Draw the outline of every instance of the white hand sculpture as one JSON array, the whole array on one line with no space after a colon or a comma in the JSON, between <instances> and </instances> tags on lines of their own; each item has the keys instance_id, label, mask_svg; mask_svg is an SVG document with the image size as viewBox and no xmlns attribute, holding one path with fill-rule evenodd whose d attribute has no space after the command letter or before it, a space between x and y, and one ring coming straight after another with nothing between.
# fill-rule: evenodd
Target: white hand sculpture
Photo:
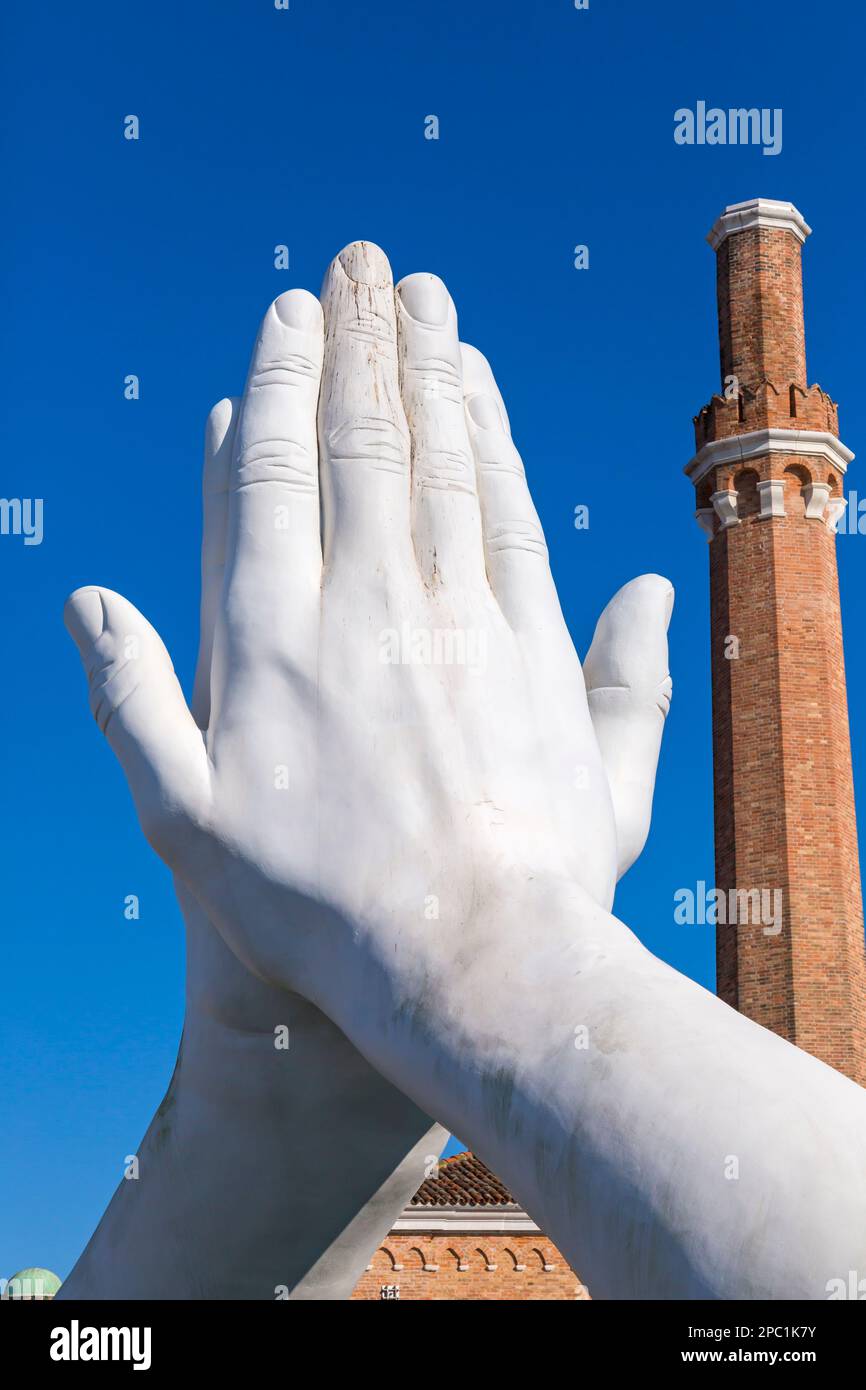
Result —
<instances>
[{"instance_id":1,"label":"white hand sculpture","mask_svg":"<svg viewBox=\"0 0 866 1390\"><path fill-rule=\"evenodd\" d=\"M385 1077L481 1152L603 1297L824 1296L827 1281L865 1262L866 1097L854 1084L759 1028L651 957L609 912L615 879L641 846L666 700L666 663L659 663L671 589L653 577L627 587L606 613L589 657L590 699L556 600L540 529L488 365L473 349L459 349L454 307L439 280L411 276L394 296L387 262L375 248L356 243L332 264L326 283L324 336L318 302L299 291L281 297L264 321L238 421L230 474L227 567L215 628L207 743L203 743L157 636L126 601L105 591L81 590L69 601L69 622L91 674L94 709L125 769L144 829L239 958L264 981L297 990L326 1013ZM732 1154L742 1176L727 1181Z\"/></svg>"},{"instance_id":2,"label":"white hand sculpture","mask_svg":"<svg viewBox=\"0 0 866 1390\"><path fill-rule=\"evenodd\" d=\"M229 952L187 889L178 884L188 935L187 1005L182 1048L168 1094L139 1150L140 1181L121 1183L99 1229L64 1287L63 1297L272 1297L277 1286L292 1289L292 1297L347 1297L371 1253L422 1180L425 1167L447 1137L415 1105L381 1077L318 1010L293 993L275 989L255 978ZM210 722L212 647L222 600L233 449L241 402L225 399L210 413L205 446L201 638L192 713L201 728ZM645 682L650 671L667 672L661 596L670 586L630 585L604 614L594 648L610 664L626 595L635 611L626 614L627 665L623 677ZM650 758L644 787L627 801L638 826L621 821L631 835L646 838L661 723L653 692L647 702L621 689L616 695L630 706L614 708L606 722L615 746L639 735ZM291 1028L292 1058L274 1051L274 1027L282 1023ZM146 654L129 631L123 641L124 658L138 663ZM95 713L108 714L99 692L101 669L94 673ZM178 1247L177 1268L166 1271L166 1243ZM195 1253L190 1271L184 1269L182 1250ZM88 664L97 656L86 642L83 654Z\"/></svg>"},{"instance_id":3,"label":"white hand sculpture","mask_svg":"<svg viewBox=\"0 0 866 1390\"><path fill-rule=\"evenodd\" d=\"M282 295L264 319L231 452L225 587L215 613L209 720L203 741L156 634L125 600L104 590L78 590L69 603L69 621L89 663L94 712L125 767L147 837L213 917L239 957L260 975L323 1003L331 991L333 939L338 918L372 950L392 953L396 932L407 948L394 967L411 975L451 932L430 926L424 903L439 899L450 923L464 922L504 876L555 874L609 908L618 872L637 855L646 834L667 686L666 629L672 590L650 575L619 594L599 626L616 634L589 657L613 778L606 772L578 661L559 608L536 515L489 368L481 355L458 344L456 314L445 287L432 276L409 277L396 299L387 262L379 250L359 242L333 261L324 290L326 333L318 301L301 290Z\"/></svg>"}]
</instances>

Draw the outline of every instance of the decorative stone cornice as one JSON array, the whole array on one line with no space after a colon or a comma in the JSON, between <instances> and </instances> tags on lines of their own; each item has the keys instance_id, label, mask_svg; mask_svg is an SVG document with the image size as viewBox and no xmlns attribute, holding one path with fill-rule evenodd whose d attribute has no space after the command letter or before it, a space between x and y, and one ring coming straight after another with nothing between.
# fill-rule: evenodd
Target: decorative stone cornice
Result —
<instances>
[{"instance_id":1,"label":"decorative stone cornice","mask_svg":"<svg viewBox=\"0 0 866 1390\"><path fill-rule=\"evenodd\" d=\"M686 466L684 471L696 485L715 467L756 458L771 453L781 453L823 459L844 474L855 455L836 436L824 431L791 430L780 428L768 428L709 442L702 447Z\"/></svg>"},{"instance_id":2,"label":"decorative stone cornice","mask_svg":"<svg viewBox=\"0 0 866 1390\"><path fill-rule=\"evenodd\" d=\"M392 1232L471 1232L480 1234L537 1233L539 1228L522 1208L497 1206L481 1207L456 1206L410 1206L405 1208L392 1227Z\"/></svg>"},{"instance_id":3,"label":"decorative stone cornice","mask_svg":"<svg viewBox=\"0 0 866 1390\"><path fill-rule=\"evenodd\" d=\"M718 250L728 236L757 227L765 227L792 232L802 244L811 233L811 229L800 212L792 203L759 198L727 206L706 237L714 250Z\"/></svg>"}]
</instances>

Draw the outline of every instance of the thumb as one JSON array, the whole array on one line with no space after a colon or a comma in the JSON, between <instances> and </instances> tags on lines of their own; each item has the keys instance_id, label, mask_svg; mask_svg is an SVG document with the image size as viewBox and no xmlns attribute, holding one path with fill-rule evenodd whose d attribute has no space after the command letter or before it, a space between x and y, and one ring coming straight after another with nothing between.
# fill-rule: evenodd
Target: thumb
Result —
<instances>
[{"instance_id":1,"label":"thumb","mask_svg":"<svg viewBox=\"0 0 866 1390\"><path fill-rule=\"evenodd\" d=\"M583 665L590 712L611 789L617 829L619 879L641 853L649 832L654 786L664 724L670 704L672 684L669 672L667 632L674 601L674 591L668 580L649 573L629 582L612 598L599 619L590 649Z\"/></svg>"},{"instance_id":2,"label":"thumb","mask_svg":"<svg viewBox=\"0 0 866 1390\"><path fill-rule=\"evenodd\" d=\"M77 589L65 602L64 621L77 646L88 679L91 711L123 768L143 830L156 851L174 868L192 826L201 823L207 815L210 787L209 766L203 739L189 712L165 646L151 625L125 598L107 589L88 587Z\"/></svg>"}]
</instances>

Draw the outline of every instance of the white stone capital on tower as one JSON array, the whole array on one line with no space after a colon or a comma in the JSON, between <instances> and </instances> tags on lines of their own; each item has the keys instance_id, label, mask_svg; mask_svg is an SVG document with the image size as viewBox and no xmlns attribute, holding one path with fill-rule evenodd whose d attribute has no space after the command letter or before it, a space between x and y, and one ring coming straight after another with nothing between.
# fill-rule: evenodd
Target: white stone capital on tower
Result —
<instances>
[{"instance_id":1,"label":"white stone capital on tower","mask_svg":"<svg viewBox=\"0 0 866 1390\"><path fill-rule=\"evenodd\" d=\"M708 234L707 239L714 250L718 250L726 238L735 233L746 231L754 227L764 227L790 231L803 243L811 231L803 216L791 202L757 198L727 206Z\"/></svg>"},{"instance_id":2,"label":"white stone capital on tower","mask_svg":"<svg viewBox=\"0 0 866 1390\"><path fill-rule=\"evenodd\" d=\"M824 518L825 523L830 531L835 534L837 531L838 525L847 507L847 499L843 497L830 497L827 503ZM857 523L855 518L855 528Z\"/></svg>"},{"instance_id":3,"label":"white stone capital on tower","mask_svg":"<svg viewBox=\"0 0 866 1390\"><path fill-rule=\"evenodd\" d=\"M739 523L737 507L737 491L732 489L714 492L710 500L720 521L722 529L726 529Z\"/></svg>"},{"instance_id":4,"label":"white stone capital on tower","mask_svg":"<svg viewBox=\"0 0 866 1390\"><path fill-rule=\"evenodd\" d=\"M715 522L716 514L714 506L696 508L695 517L699 525L706 536L708 541L712 541L715 531Z\"/></svg>"},{"instance_id":5,"label":"white stone capital on tower","mask_svg":"<svg viewBox=\"0 0 866 1390\"><path fill-rule=\"evenodd\" d=\"M695 485L714 468L724 464L734 464L772 453L781 453L819 459L834 466L843 474L855 456L836 436L827 432L772 427L707 442L686 466L684 471Z\"/></svg>"},{"instance_id":6,"label":"white stone capital on tower","mask_svg":"<svg viewBox=\"0 0 866 1390\"><path fill-rule=\"evenodd\" d=\"M831 489L828 483L815 482L806 486L803 490L805 505L805 515L807 519L823 520L826 506L830 496Z\"/></svg>"},{"instance_id":7,"label":"white stone capital on tower","mask_svg":"<svg viewBox=\"0 0 866 1390\"><path fill-rule=\"evenodd\" d=\"M760 502L760 519L766 519L785 516L784 483L783 479L771 479L764 481L758 481L757 486Z\"/></svg>"}]
</instances>

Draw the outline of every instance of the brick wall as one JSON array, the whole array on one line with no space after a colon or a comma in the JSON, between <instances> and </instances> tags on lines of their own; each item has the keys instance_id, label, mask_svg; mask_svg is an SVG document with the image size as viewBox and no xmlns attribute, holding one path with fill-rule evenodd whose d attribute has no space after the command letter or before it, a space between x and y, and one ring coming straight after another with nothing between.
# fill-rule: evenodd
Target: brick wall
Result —
<instances>
[{"instance_id":1,"label":"brick wall","mask_svg":"<svg viewBox=\"0 0 866 1390\"><path fill-rule=\"evenodd\" d=\"M793 232L764 227L755 227L728 237L719 248L717 259L717 287L721 376L735 375L742 381L756 387L761 380L792 382L807 386L801 260L802 244Z\"/></svg>"},{"instance_id":2,"label":"brick wall","mask_svg":"<svg viewBox=\"0 0 866 1390\"><path fill-rule=\"evenodd\" d=\"M780 890L783 930L773 935L762 921L717 927L717 991L729 1004L866 1085L866 964L842 637L834 535L821 516L806 518L810 485L825 483L838 498L843 475L828 457L789 453L775 451L711 468L698 484L698 505L706 507L714 493L736 492L737 524L716 528L710 547L711 637L715 798L716 888ZM737 375L741 395L729 401L717 396L695 420L697 447L771 426L788 430L837 432L836 407L819 387L806 388L800 241L782 228L755 227L729 235L718 249L718 309L722 375ZM758 483L782 482L785 516L761 516Z\"/></svg>"},{"instance_id":3,"label":"brick wall","mask_svg":"<svg viewBox=\"0 0 866 1390\"><path fill-rule=\"evenodd\" d=\"M715 786L716 886L723 889L778 888L782 895L782 930L774 936L760 923L720 926L717 931L717 991L729 1004L866 1085L866 963L834 535L822 521L805 518L802 457L775 454L719 480L739 490L740 523L717 534L711 545L712 668ZM750 504L754 474L785 478L785 517L761 519ZM812 464L808 476L826 482L830 469ZM737 638L739 655L731 656L730 636Z\"/></svg>"},{"instance_id":4,"label":"brick wall","mask_svg":"<svg viewBox=\"0 0 866 1390\"><path fill-rule=\"evenodd\" d=\"M577 1276L551 1242L539 1234L475 1235L462 1233L458 1236L435 1232L427 1233L393 1233L373 1257L371 1268L362 1277L352 1297L356 1299L383 1299L383 1290L399 1290L400 1300L538 1300L585 1299L589 1297Z\"/></svg>"}]
</instances>

